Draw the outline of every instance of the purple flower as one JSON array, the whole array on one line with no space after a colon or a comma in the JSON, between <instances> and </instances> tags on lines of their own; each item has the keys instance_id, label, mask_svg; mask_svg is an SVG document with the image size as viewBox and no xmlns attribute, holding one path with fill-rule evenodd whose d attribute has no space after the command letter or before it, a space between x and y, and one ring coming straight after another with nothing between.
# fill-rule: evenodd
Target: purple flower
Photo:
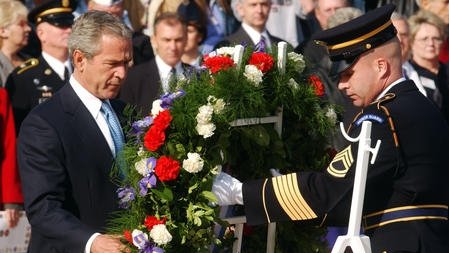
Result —
<instances>
[{"instance_id":1,"label":"purple flower","mask_svg":"<svg viewBox=\"0 0 449 253\"><path fill-rule=\"evenodd\" d=\"M149 187L150 189L155 187L157 182L156 176L152 173L151 173L147 176L146 176L139 181L140 194L141 196L145 196L147 194Z\"/></svg>"},{"instance_id":2,"label":"purple flower","mask_svg":"<svg viewBox=\"0 0 449 253\"><path fill-rule=\"evenodd\" d=\"M140 231L141 230L134 230L133 233L133 244L139 249L139 253L164 253L164 250L158 247L154 246L154 244L149 242L148 240L148 236Z\"/></svg>"},{"instance_id":3,"label":"purple flower","mask_svg":"<svg viewBox=\"0 0 449 253\"><path fill-rule=\"evenodd\" d=\"M131 133L135 135L139 136L145 132L146 128L153 124L153 119L151 116L147 116L141 120L136 121L132 123Z\"/></svg>"},{"instance_id":4,"label":"purple flower","mask_svg":"<svg viewBox=\"0 0 449 253\"><path fill-rule=\"evenodd\" d=\"M131 187L125 187L117 189L117 192L119 200L119 207L123 209L125 209L129 208L131 201L133 201L135 198L135 190Z\"/></svg>"},{"instance_id":5,"label":"purple flower","mask_svg":"<svg viewBox=\"0 0 449 253\"><path fill-rule=\"evenodd\" d=\"M179 90L173 93L167 93L161 96L161 107L164 109L170 109L168 108L172 106L174 100L179 97L183 96L185 93L185 91L183 90Z\"/></svg>"}]
</instances>

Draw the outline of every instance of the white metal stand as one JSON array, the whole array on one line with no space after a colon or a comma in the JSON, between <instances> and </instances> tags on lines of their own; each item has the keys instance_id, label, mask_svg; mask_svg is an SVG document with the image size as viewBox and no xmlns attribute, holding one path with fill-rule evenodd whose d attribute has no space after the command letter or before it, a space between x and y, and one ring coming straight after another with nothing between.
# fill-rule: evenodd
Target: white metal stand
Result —
<instances>
[{"instance_id":1,"label":"white metal stand","mask_svg":"<svg viewBox=\"0 0 449 253\"><path fill-rule=\"evenodd\" d=\"M283 111L280 107L274 116L259 118L253 118L239 119L234 121L230 123L232 127L245 126L259 124L274 124L274 128L281 137L282 129L282 125ZM246 216L237 216L223 219L230 224L235 226L234 236L236 239L233 244L233 248L232 253L241 253L241 247L243 236L243 227L246 222ZM267 240L266 253L274 253L275 245L276 223L269 223L267 230Z\"/></svg>"},{"instance_id":2,"label":"white metal stand","mask_svg":"<svg viewBox=\"0 0 449 253\"><path fill-rule=\"evenodd\" d=\"M362 124L361 132L359 136L355 138L348 136L345 131L343 123L340 123L341 132L348 141L355 142L359 141L359 146L357 156L356 168L353 191L348 229L348 233L346 235L338 237L335 243L331 253L343 253L347 247L351 248L353 252L362 253L371 253L371 247L369 237L365 235L360 235L362 213L364 200L369 154L372 153L371 164L375 162L381 142L382 141L378 140L375 147L371 149L371 122L365 120Z\"/></svg>"}]
</instances>

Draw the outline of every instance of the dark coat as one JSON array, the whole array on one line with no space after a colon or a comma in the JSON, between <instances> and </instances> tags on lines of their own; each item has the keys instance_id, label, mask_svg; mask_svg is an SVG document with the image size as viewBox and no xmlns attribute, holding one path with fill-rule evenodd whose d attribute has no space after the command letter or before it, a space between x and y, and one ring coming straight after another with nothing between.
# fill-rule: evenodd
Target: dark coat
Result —
<instances>
[{"instance_id":1,"label":"dark coat","mask_svg":"<svg viewBox=\"0 0 449 253\"><path fill-rule=\"evenodd\" d=\"M106 220L110 214L118 209L116 187L112 182L110 174L114 159L108 144L95 120L74 91L70 84L66 85L50 99L30 112L23 122L18 143L18 158L25 202L25 209L32 228L28 253L54 252L75 253L83 252L89 238L96 232L105 232ZM111 101L112 106L119 116L123 106L123 102L119 109L116 102Z\"/></svg>"},{"instance_id":2,"label":"dark coat","mask_svg":"<svg viewBox=\"0 0 449 253\"><path fill-rule=\"evenodd\" d=\"M151 110L153 101L159 98L162 91L161 80L155 58L151 60L140 64L131 68L120 90L119 99L137 107L135 108L144 115L149 114ZM183 63L182 67L184 71L183 75L187 76L192 70L191 66Z\"/></svg>"},{"instance_id":3,"label":"dark coat","mask_svg":"<svg viewBox=\"0 0 449 253\"><path fill-rule=\"evenodd\" d=\"M365 108L356 118L349 131L349 135L355 137L359 135L362 120L372 120L371 138L372 146L381 139L380 149L375 164L368 164L368 170L362 223L365 227L365 234L370 236L372 253L389 252L418 252L422 253L441 252L449 252L449 225L447 219L447 208L449 196L449 185L447 181L449 177L449 128L438 109L425 97L419 92L413 82L405 81L394 86L385 97ZM352 143L339 153L335 157L324 172L300 172L272 179L251 181L243 184L243 194L247 219L250 224L262 223L285 220L312 220L319 224L334 226L347 225L351 202L357 155L358 143ZM421 206L424 205L439 206L442 213L431 219L428 213L423 216L415 212L406 217L413 219L398 220L385 224L374 222L367 215L393 208L411 210L410 206Z\"/></svg>"}]
</instances>

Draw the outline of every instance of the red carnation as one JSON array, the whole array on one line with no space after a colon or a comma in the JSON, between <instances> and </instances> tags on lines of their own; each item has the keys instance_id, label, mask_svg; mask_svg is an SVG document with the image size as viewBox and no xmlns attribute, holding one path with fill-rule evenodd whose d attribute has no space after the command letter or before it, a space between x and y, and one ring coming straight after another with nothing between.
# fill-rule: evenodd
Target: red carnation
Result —
<instances>
[{"instance_id":1,"label":"red carnation","mask_svg":"<svg viewBox=\"0 0 449 253\"><path fill-rule=\"evenodd\" d=\"M161 224L165 224L166 220L165 216L164 218L160 220L158 219L154 216L147 216L145 219L144 224L146 227L148 231L152 231L150 230L154 227L153 226Z\"/></svg>"},{"instance_id":2,"label":"red carnation","mask_svg":"<svg viewBox=\"0 0 449 253\"><path fill-rule=\"evenodd\" d=\"M169 125L172 119L172 117L169 110L165 110L161 112L154 118L153 125L154 126L155 126L163 130L165 130Z\"/></svg>"},{"instance_id":3,"label":"red carnation","mask_svg":"<svg viewBox=\"0 0 449 253\"><path fill-rule=\"evenodd\" d=\"M266 53L262 52L254 52L251 56L249 60L249 64L251 65L255 65L258 69L264 73L268 72L273 66L274 62L272 56Z\"/></svg>"},{"instance_id":4,"label":"red carnation","mask_svg":"<svg viewBox=\"0 0 449 253\"><path fill-rule=\"evenodd\" d=\"M146 133L144 137L144 146L149 150L154 152L160 148L160 146L164 144L165 140L165 131L159 127L154 125L150 127L150 128Z\"/></svg>"},{"instance_id":5,"label":"red carnation","mask_svg":"<svg viewBox=\"0 0 449 253\"><path fill-rule=\"evenodd\" d=\"M224 56L216 56L210 57L206 56L203 64L210 70L212 74L216 73L221 70L225 70L229 68L234 66L234 62L230 57Z\"/></svg>"},{"instance_id":6,"label":"red carnation","mask_svg":"<svg viewBox=\"0 0 449 253\"><path fill-rule=\"evenodd\" d=\"M317 75L311 75L309 78L309 83L314 86L316 96L323 96L325 91L324 86L320 79Z\"/></svg>"},{"instance_id":7,"label":"red carnation","mask_svg":"<svg viewBox=\"0 0 449 253\"><path fill-rule=\"evenodd\" d=\"M180 165L178 161L174 160L167 156L161 156L157 161L157 163L155 169L155 173L159 180L164 182L173 180L177 178L179 174L180 170Z\"/></svg>"},{"instance_id":8,"label":"red carnation","mask_svg":"<svg viewBox=\"0 0 449 253\"><path fill-rule=\"evenodd\" d=\"M127 241L131 244L133 244L133 241L131 232L128 230L124 230L123 233L123 235L126 240Z\"/></svg>"}]
</instances>

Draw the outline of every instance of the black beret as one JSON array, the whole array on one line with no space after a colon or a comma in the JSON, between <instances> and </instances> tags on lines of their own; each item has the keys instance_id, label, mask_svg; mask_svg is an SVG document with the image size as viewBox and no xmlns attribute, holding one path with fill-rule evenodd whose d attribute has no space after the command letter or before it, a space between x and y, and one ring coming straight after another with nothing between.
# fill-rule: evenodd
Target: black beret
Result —
<instances>
[{"instance_id":1,"label":"black beret","mask_svg":"<svg viewBox=\"0 0 449 253\"><path fill-rule=\"evenodd\" d=\"M76 7L77 3L75 0L44 0L44 1L33 9L32 9L28 15L28 21L31 23L36 25L42 22L47 22L53 25L60 27L69 27L73 24L74 20L74 16L72 13Z\"/></svg>"},{"instance_id":2,"label":"black beret","mask_svg":"<svg viewBox=\"0 0 449 253\"><path fill-rule=\"evenodd\" d=\"M365 14L340 25L333 28L321 31L314 34L312 38L316 43L327 47L330 58L333 64L330 74L338 74L352 65L361 54L371 49L378 47L396 36L396 30L391 21L391 16L396 6L392 4L388 4L368 12Z\"/></svg>"}]
</instances>

